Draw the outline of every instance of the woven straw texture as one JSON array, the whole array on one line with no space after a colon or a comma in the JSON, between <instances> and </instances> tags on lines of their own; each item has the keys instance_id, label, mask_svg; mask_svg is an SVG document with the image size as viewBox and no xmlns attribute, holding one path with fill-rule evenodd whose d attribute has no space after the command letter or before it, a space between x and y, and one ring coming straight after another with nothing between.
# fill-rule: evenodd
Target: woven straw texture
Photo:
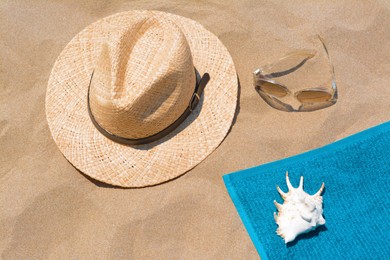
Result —
<instances>
[{"instance_id":1,"label":"woven straw texture","mask_svg":"<svg viewBox=\"0 0 390 260\"><path fill-rule=\"evenodd\" d=\"M95 118L104 129L118 136L134 139L148 137L161 131L173 123L186 109L191 99L195 87L196 77L190 48L185 37L178 27L169 20L156 17L147 14L137 16L132 25L111 31L106 38L107 42L102 45L102 49L97 62L91 84L90 99L91 109Z\"/></svg>"},{"instance_id":2,"label":"woven straw texture","mask_svg":"<svg viewBox=\"0 0 390 260\"><path fill-rule=\"evenodd\" d=\"M54 66L49 80L46 97L46 115L53 138L63 154L76 168L93 178L110 184L125 187L140 187L158 184L176 177L188 171L199 163L218 147L228 132L232 123L237 104L238 84L236 73L232 59L227 50L217 37L192 20L171 14L155 11L130 11L110 16L98 21L89 26L73 38L60 55ZM210 74L210 81L207 85L199 104L192 114L174 131L160 140L151 144L135 146L127 146L116 143L103 136L94 126L89 117L87 109L87 98L88 86L92 71L96 68L102 58L103 46L112 39L112 34L122 31L126 28L131 28L140 18L153 16L159 19L167 19L177 25L187 40L192 56L193 64L201 75L206 72Z\"/></svg>"}]
</instances>

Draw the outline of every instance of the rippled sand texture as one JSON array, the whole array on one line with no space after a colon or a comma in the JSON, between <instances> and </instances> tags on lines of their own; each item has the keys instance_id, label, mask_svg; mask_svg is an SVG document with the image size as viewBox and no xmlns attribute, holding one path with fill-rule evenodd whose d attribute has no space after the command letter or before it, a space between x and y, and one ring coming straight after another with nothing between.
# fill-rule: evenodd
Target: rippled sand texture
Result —
<instances>
[{"instance_id":1,"label":"rippled sand texture","mask_svg":"<svg viewBox=\"0 0 390 260\"><path fill-rule=\"evenodd\" d=\"M287 4L281 1L180 1L89 1L3 0L0 5L0 254L2 259L120 259L258 259L257 254L224 187L221 176L227 173L289 156L324 145L367 128L389 120L390 102L390 7L387 1L339 1L330 3L311 1L301 1ZM46 87L51 69L58 55L72 37L89 24L105 16L130 9L155 9L174 13L194 19L216 34L230 51L236 66L241 86L239 113L232 130L220 147L192 171L177 179L159 186L141 189L117 189L88 179L69 164L62 155L52 139L46 122L44 104ZM319 33L326 41L334 64L339 93L338 104L326 109L308 113L287 113L270 108L258 95L252 85L252 70L273 61L294 49L309 48Z\"/></svg>"}]
</instances>

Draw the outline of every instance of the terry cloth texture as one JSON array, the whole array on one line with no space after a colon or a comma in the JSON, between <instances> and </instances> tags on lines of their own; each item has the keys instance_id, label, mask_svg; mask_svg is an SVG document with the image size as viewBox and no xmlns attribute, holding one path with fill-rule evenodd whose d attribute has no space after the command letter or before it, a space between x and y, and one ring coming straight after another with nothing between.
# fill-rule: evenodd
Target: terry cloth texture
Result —
<instances>
[{"instance_id":1,"label":"terry cloth texture","mask_svg":"<svg viewBox=\"0 0 390 260\"><path fill-rule=\"evenodd\" d=\"M390 146L390 121L321 148L275 162L236 172L223 176L226 187L245 226L256 248L262 259L390 259ZM315 230L303 235L298 236L296 240L286 245L281 237L275 233L277 227L272 214L277 211L272 200L283 201L276 189L276 185L280 186L282 190L288 191L285 181L285 172L288 171L291 182L294 187L298 186L300 175L305 177L304 190L310 194L314 194L319 188L322 182L326 183L323 194L325 225L319 227Z\"/></svg>"}]
</instances>

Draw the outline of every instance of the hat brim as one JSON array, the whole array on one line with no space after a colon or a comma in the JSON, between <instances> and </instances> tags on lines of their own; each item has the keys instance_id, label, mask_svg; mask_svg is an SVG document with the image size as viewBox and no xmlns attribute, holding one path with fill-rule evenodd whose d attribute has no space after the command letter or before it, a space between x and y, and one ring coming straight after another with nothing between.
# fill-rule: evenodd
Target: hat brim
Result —
<instances>
[{"instance_id":1,"label":"hat brim","mask_svg":"<svg viewBox=\"0 0 390 260\"><path fill-rule=\"evenodd\" d=\"M231 57L226 48L215 35L193 20L172 14L156 11L129 11L110 16L100 20L88 26L71 40L56 60L49 79L46 97L46 113L48 124L55 142L68 161L85 174L100 181L121 187L141 187L155 185L177 177L192 169L216 149L226 136L232 124L237 105L238 81L235 68ZM129 146L118 144L103 136L95 127L89 117L87 107L87 94L89 81L96 61L97 51L102 43L100 35L119 26L125 26L132 23L135 17L145 12L150 12L171 20L180 28L186 37L192 53L194 65L201 75L206 72L210 74L210 80L206 87L199 104L190 116L174 131L160 140L146 145Z\"/></svg>"}]
</instances>

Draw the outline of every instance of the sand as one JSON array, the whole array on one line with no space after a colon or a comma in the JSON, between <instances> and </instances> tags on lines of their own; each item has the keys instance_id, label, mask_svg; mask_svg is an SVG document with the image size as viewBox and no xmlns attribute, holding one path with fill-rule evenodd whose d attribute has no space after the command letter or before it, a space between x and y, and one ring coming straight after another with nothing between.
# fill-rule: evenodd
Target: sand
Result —
<instances>
[{"instance_id":1,"label":"sand","mask_svg":"<svg viewBox=\"0 0 390 260\"><path fill-rule=\"evenodd\" d=\"M302 1L286 4L282 1L122 1L47 1L41 0L27 1L3 0L0 4L0 251L2 259L215 259L259 259L256 251L226 191L221 176L227 173L294 155L329 143L389 120L390 102L390 5L384 1ZM62 155L51 137L45 117L45 93L50 71L58 55L72 37L92 22L117 12L132 9L155 9L173 13L194 19L218 36L229 50L234 60L240 82L240 98L238 115L229 135L217 150L191 171L176 180L154 187L139 189L118 189L92 180L79 173ZM308 113L289 113L272 109L261 99L252 86L252 71L258 67L279 58L290 51L309 46L315 34L321 34L326 41L334 64L339 93L338 102L332 107Z\"/></svg>"}]
</instances>

